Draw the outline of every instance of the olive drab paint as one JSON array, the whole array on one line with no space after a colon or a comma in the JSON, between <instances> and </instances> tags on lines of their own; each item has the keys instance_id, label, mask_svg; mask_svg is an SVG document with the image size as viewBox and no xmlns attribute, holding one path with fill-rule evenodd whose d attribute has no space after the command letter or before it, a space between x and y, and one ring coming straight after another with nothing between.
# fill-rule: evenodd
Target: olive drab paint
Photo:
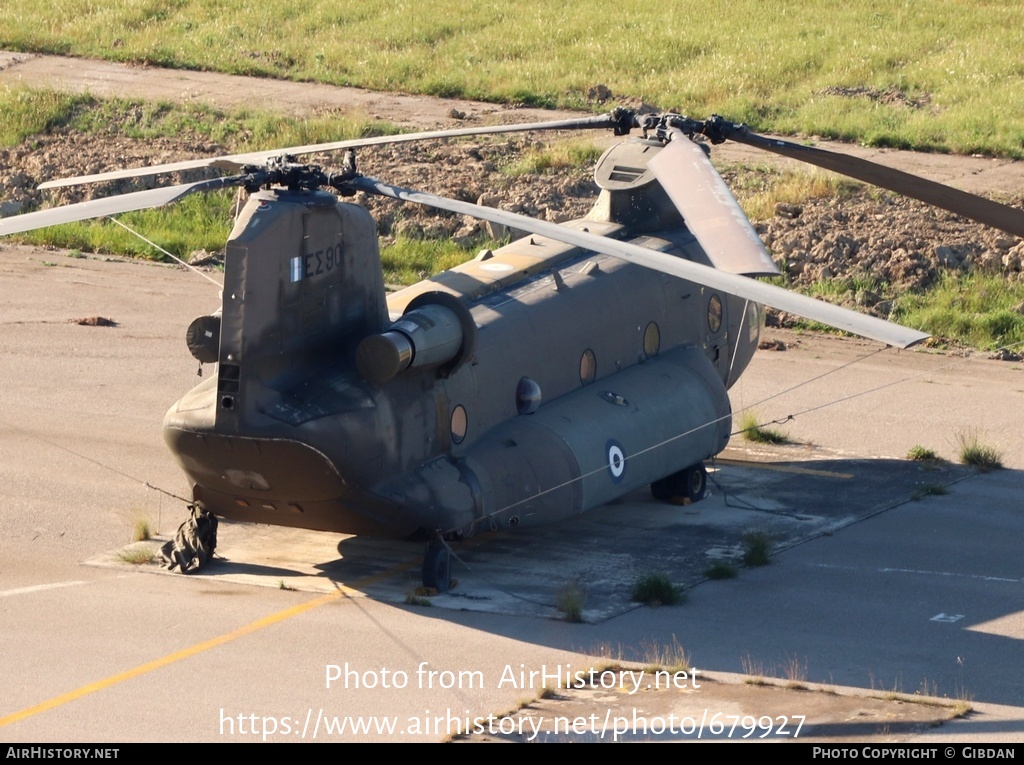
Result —
<instances>
[{"instance_id":1,"label":"olive drab paint","mask_svg":"<svg viewBox=\"0 0 1024 765\"><path fill-rule=\"evenodd\" d=\"M393 537L430 536L423 566L423 584L442 590L450 585L450 560L440 538L541 524L573 516L649 484L656 498L702 499L707 479L702 462L726 447L732 422L727 391L745 370L758 344L763 304L900 348L923 341L927 334L748 278L778 270L708 156L707 142L739 141L857 178L1024 236L1024 212L862 159L760 136L716 116L700 121L676 114L646 115L617 108L606 115L526 125L500 125L366 138L109 172L47 182L40 189L213 167L233 175L135 192L0 219L0 235L171 203L193 193L240 185L251 195L227 242L221 307L189 325L185 344L200 363L217 363L216 372L182 397L164 416L164 438L191 482L194 512L276 525ZM598 127L643 132L608 149L594 171L601 193L587 218L560 225L364 178L356 169L355 147L472 135ZM343 198L365 192L499 224L527 235L405 289L386 295L374 221L364 206L342 201L328 187ZM346 149L340 173L297 163L296 155Z\"/></svg>"}]
</instances>

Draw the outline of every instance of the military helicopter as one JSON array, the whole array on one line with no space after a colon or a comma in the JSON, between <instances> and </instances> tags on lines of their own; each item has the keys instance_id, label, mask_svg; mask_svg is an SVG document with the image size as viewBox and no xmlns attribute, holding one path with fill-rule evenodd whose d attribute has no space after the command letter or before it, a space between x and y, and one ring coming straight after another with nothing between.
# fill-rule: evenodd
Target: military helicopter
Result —
<instances>
[{"instance_id":1,"label":"military helicopter","mask_svg":"<svg viewBox=\"0 0 1024 765\"><path fill-rule=\"evenodd\" d=\"M675 114L645 115L618 109L589 119L436 131L336 142L139 168L48 182L43 188L213 167L233 175L106 198L0 220L0 235L171 203L191 193L238 185L250 193L226 245L222 305L216 313L197 318L186 332L189 349L201 363L216 363L218 369L171 407L164 420L165 439L191 483L195 517L205 516L363 535L429 538L422 571L424 585L444 592L450 585L450 553L444 541L483 529L515 529L566 519L648 485L657 498L702 499L708 481L703 463L726 447L732 423L728 389L742 374L757 347L764 304L904 349L928 335L754 280L780 272L709 159L708 142L740 141L858 178L1024 236L1024 212L864 160L761 136L719 117L698 120ZM624 138L596 163L599 199L584 220L558 224L387 184L359 174L353 150L370 145L521 131L609 128ZM364 206L338 200L360 191L496 222L529 235L405 289L386 295L374 221ZM340 173L298 163L298 155L346 149Z\"/></svg>"}]
</instances>

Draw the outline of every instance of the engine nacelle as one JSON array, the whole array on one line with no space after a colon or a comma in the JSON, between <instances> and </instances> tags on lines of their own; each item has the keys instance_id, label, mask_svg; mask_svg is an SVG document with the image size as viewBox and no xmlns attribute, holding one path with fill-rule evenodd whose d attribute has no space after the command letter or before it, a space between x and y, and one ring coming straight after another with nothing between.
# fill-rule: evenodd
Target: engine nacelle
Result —
<instances>
[{"instance_id":1,"label":"engine nacelle","mask_svg":"<svg viewBox=\"0 0 1024 765\"><path fill-rule=\"evenodd\" d=\"M410 303L409 310L385 332L367 337L356 347L356 368L364 378L380 386L404 372L414 373L434 369L448 363L450 371L469 355L475 343L475 325L467 309L459 302L449 296L436 293Z\"/></svg>"}]
</instances>

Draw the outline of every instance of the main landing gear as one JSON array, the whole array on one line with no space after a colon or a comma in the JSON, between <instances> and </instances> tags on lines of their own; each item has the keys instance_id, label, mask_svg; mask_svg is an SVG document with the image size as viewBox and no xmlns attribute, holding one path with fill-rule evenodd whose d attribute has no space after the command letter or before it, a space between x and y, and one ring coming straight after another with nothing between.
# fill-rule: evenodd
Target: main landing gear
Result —
<instances>
[{"instance_id":1,"label":"main landing gear","mask_svg":"<svg viewBox=\"0 0 1024 765\"><path fill-rule=\"evenodd\" d=\"M449 548L441 539L435 539L428 542L422 566L422 583L425 588L432 589L439 593L447 592L451 585L451 554Z\"/></svg>"},{"instance_id":2,"label":"main landing gear","mask_svg":"<svg viewBox=\"0 0 1024 765\"><path fill-rule=\"evenodd\" d=\"M651 483L651 493L654 498L661 501L674 501L682 500L688 503L694 503L704 498L707 488L707 472L702 462L684 469Z\"/></svg>"}]
</instances>

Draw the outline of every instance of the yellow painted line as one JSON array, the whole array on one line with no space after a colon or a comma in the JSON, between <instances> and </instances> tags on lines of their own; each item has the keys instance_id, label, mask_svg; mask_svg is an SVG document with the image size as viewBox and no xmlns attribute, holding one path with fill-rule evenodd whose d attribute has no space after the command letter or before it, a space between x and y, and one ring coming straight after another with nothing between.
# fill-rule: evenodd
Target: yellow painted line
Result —
<instances>
[{"instance_id":1,"label":"yellow painted line","mask_svg":"<svg viewBox=\"0 0 1024 765\"><path fill-rule=\"evenodd\" d=\"M854 474L775 464L719 458L714 463L721 464L760 469L804 475L809 475L842 479L851 479L855 477Z\"/></svg>"},{"instance_id":2,"label":"yellow painted line","mask_svg":"<svg viewBox=\"0 0 1024 765\"><path fill-rule=\"evenodd\" d=\"M205 641L87 685L7 716L0 718L0 728L55 708L113 686L207 651L312 610L338 599L361 593L344 584L336 583L337 590L262 618L233 631ZM389 577L414 565L408 562L353 583L361 586L365 586Z\"/></svg>"}]
</instances>

